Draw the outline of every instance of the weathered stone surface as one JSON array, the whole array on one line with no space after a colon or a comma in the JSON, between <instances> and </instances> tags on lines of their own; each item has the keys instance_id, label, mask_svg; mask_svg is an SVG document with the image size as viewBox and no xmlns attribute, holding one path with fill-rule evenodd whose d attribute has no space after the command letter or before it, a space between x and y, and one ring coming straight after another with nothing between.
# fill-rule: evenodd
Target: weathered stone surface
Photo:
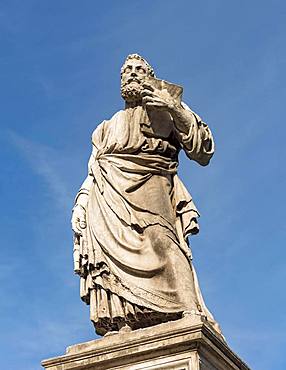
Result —
<instances>
[{"instance_id":1,"label":"weathered stone surface","mask_svg":"<svg viewBox=\"0 0 286 370\"><path fill-rule=\"evenodd\" d=\"M248 366L230 349L222 338L214 331L210 325L199 316L188 316L182 319L127 333L121 333L107 336L101 339L75 345L68 347L65 355L43 361L42 364L45 369L52 370L66 370L70 369L85 370L113 370L117 369L136 370L157 370L162 369L167 370L249 370Z\"/></svg>"},{"instance_id":2,"label":"weathered stone surface","mask_svg":"<svg viewBox=\"0 0 286 370\"><path fill-rule=\"evenodd\" d=\"M216 331L221 332L218 324L204 303L192 261L188 237L198 233L199 229L198 222L199 213L191 196L177 174L179 152L183 150L190 159L203 166L208 164L214 152L214 143L211 131L205 122L182 101L183 87L155 78L154 71L144 58L136 54L128 56L121 69L121 94L125 102L125 108L97 126L92 135L92 151L89 162L87 176L76 196L72 219L72 226L74 233L74 254L75 272L80 275L81 284L80 294L83 301L90 306L90 317L99 335L122 330L134 330L181 318L185 311L206 317Z\"/></svg>"}]
</instances>

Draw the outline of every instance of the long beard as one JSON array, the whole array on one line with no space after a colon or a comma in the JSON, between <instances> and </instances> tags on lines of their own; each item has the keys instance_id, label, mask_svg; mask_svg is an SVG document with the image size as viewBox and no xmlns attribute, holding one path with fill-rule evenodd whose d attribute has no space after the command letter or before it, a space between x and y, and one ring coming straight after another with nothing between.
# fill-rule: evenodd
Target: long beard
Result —
<instances>
[{"instance_id":1,"label":"long beard","mask_svg":"<svg viewBox=\"0 0 286 370\"><path fill-rule=\"evenodd\" d=\"M121 83L121 95L124 100L128 103L138 103L142 101L141 92L143 89L142 85L139 83L129 82L131 83Z\"/></svg>"}]
</instances>

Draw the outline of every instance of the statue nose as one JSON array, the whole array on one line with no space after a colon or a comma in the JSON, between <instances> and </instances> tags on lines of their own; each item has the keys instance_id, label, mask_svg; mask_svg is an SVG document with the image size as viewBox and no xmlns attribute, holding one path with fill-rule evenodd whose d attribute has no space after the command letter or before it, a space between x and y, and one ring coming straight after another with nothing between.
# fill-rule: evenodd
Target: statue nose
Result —
<instances>
[{"instance_id":1,"label":"statue nose","mask_svg":"<svg viewBox=\"0 0 286 370\"><path fill-rule=\"evenodd\" d=\"M136 77L137 75L137 73L136 72L132 72L131 75L132 77Z\"/></svg>"}]
</instances>

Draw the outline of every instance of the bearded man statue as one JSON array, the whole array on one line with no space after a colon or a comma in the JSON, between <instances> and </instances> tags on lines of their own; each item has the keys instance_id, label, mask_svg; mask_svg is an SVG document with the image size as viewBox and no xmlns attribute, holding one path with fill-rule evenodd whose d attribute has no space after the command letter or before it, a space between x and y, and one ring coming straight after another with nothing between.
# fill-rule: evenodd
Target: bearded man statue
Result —
<instances>
[{"instance_id":1,"label":"bearded man statue","mask_svg":"<svg viewBox=\"0 0 286 370\"><path fill-rule=\"evenodd\" d=\"M186 315L201 315L219 332L219 328L213 317L204 304L192 262L188 241L188 237L199 232L197 220L199 214L192 198L177 175L178 155L182 148L188 157L203 166L208 164L214 152L214 143L209 127L187 105L180 100L182 91L180 87L155 78L153 69L146 60L137 54L127 56L121 70L121 94L125 102L125 109L118 112L110 119L102 122L92 134L92 152L88 166L88 174L76 197L72 218L72 225L74 233L74 256L75 270L80 276L80 292L82 300L90 306L90 316L97 334L104 335L109 333L134 330L181 318Z\"/></svg>"}]
</instances>

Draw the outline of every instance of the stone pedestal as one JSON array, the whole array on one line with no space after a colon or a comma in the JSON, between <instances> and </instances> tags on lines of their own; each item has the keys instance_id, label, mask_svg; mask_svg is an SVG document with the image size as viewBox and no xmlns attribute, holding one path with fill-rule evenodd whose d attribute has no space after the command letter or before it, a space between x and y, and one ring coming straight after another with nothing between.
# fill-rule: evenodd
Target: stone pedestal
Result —
<instances>
[{"instance_id":1,"label":"stone pedestal","mask_svg":"<svg viewBox=\"0 0 286 370\"><path fill-rule=\"evenodd\" d=\"M222 338L214 332L208 324L198 316L193 317L186 317L182 319L127 333L114 334L103 338L75 345L68 347L65 355L43 361L42 364L45 369L52 370L82 369L95 370L119 369L138 370L157 370L161 369L168 370L250 370L248 366L230 349Z\"/></svg>"}]
</instances>

